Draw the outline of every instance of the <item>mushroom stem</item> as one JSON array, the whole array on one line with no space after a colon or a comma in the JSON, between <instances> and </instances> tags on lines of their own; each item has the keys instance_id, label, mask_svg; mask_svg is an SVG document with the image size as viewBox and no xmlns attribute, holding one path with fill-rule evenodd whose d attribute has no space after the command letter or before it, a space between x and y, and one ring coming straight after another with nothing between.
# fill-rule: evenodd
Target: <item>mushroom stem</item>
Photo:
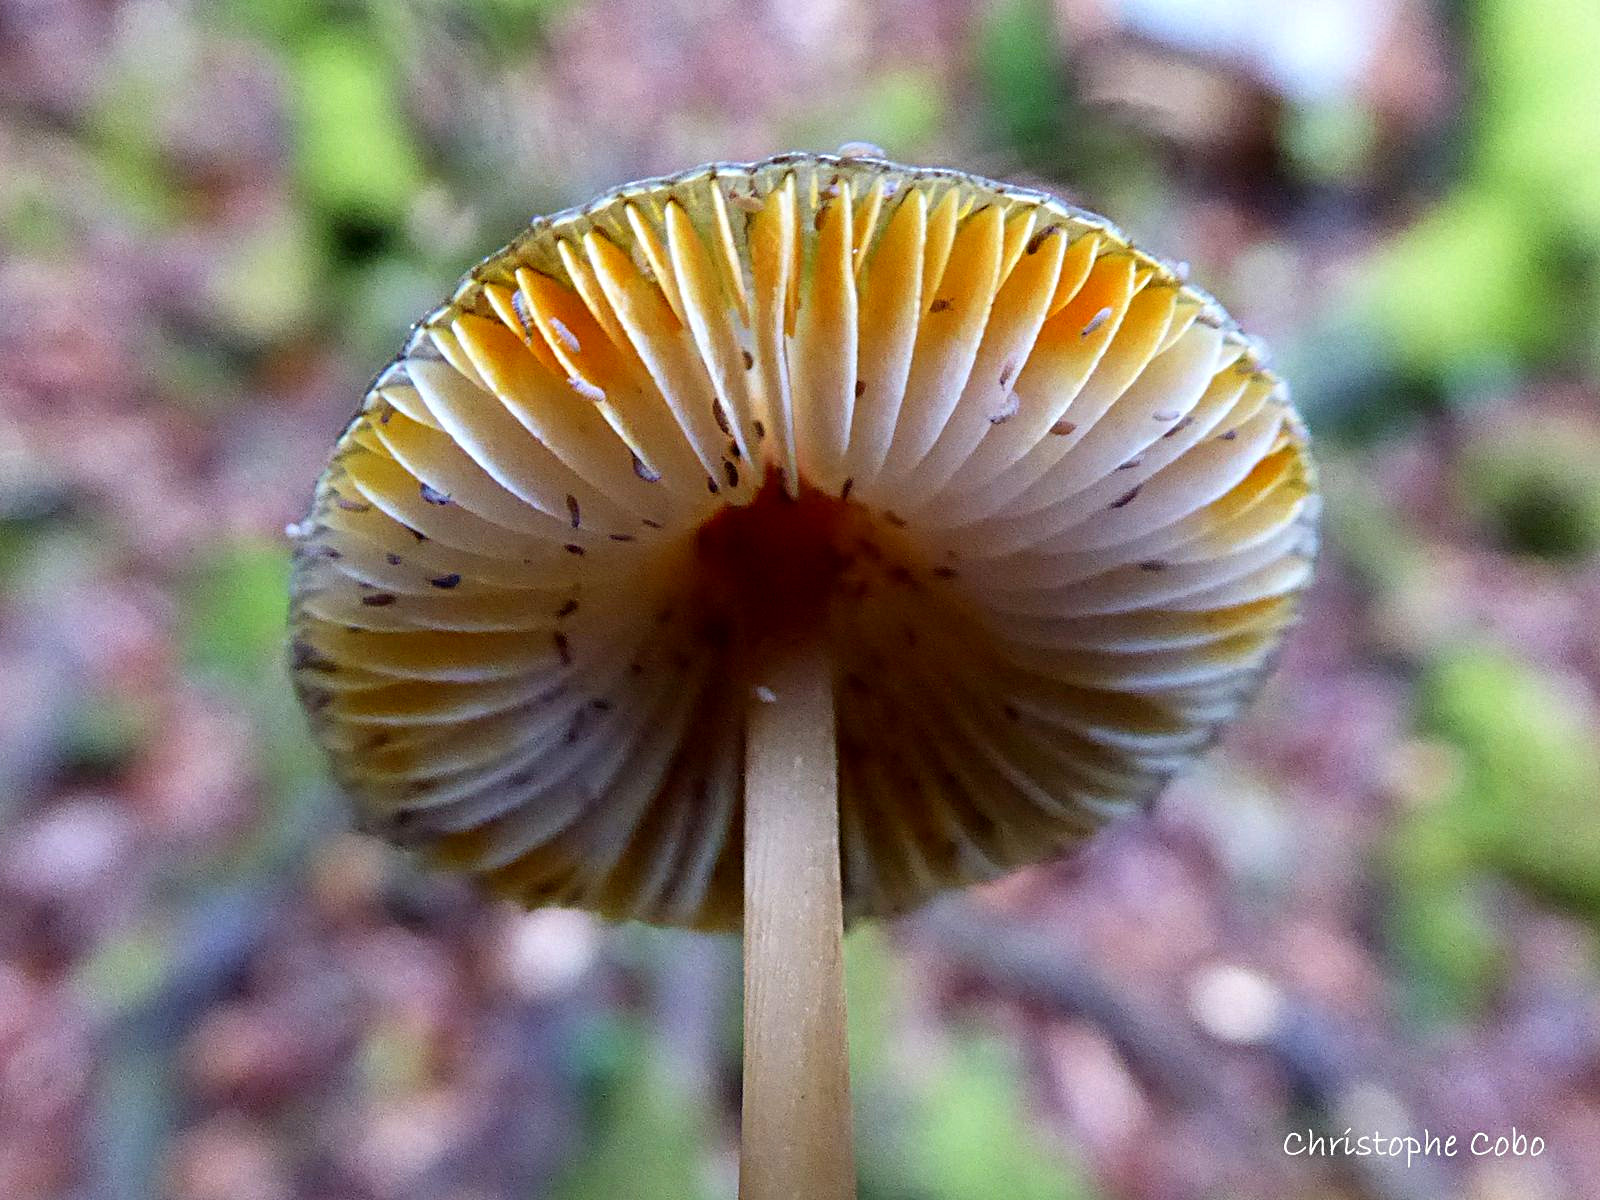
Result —
<instances>
[{"instance_id":1,"label":"mushroom stem","mask_svg":"<svg viewBox=\"0 0 1600 1200\"><path fill-rule=\"evenodd\" d=\"M744 1056L740 1200L854 1200L855 1186L843 977L837 759L830 659L819 638L787 644L764 656L747 721L744 839Z\"/></svg>"}]
</instances>

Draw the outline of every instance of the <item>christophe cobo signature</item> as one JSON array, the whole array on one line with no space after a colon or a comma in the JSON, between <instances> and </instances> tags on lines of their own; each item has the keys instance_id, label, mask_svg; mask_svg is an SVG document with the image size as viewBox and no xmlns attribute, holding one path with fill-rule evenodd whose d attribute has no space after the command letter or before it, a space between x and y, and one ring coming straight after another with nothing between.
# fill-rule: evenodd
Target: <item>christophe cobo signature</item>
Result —
<instances>
[{"instance_id":1,"label":"christophe cobo signature","mask_svg":"<svg viewBox=\"0 0 1600 1200\"><path fill-rule=\"evenodd\" d=\"M1321 1133L1310 1129L1290 1131L1284 1138L1283 1148L1285 1155L1328 1158L1345 1157L1404 1158L1406 1167L1410 1166L1414 1158L1453 1158L1463 1156L1482 1158L1536 1158L1543 1154L1547 1145L1542 1137L1528 1135L1513 1127L1506 1133L1477 1131L1467 1135L1441 1135L1424 1129L1420 1134L1391 1135L1378 1132L1358 1134L1349 1126L1340 1134Z\"/></svg>"}]
</instances>

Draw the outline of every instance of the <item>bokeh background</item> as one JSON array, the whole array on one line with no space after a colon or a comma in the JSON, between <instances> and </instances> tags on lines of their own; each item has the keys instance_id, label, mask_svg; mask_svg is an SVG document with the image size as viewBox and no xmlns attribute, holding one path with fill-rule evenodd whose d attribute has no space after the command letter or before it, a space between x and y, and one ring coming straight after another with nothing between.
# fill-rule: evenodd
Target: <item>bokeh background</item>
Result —
<instances>
[{"instance_id":1,"label":"bokeh background","mask_svg":"<svg viewBox=\"0 0 1600 1200\"><path fill-rule=\"evenodd\" d=\"M1054 186L1177 260L1272 345L1319 440L1328 500L1328 548L1303 623L1261 703L1153 815L1110 832L1079 856L850 940L849 961L862 1200L1561 1199L1600 1195L1600 16L1595 0L711 0L0 0L0 1197L214 1200L730 1199L736 1175L738 945L491 905L350 833L284 684L285 523L301 515L328 444L408 325L529 218L643 174L865 138L904 158ZM1542 1155L1416 1160L1285 1155L1291 1130L1540 1136Z\"/></svg>"}]
</instances>

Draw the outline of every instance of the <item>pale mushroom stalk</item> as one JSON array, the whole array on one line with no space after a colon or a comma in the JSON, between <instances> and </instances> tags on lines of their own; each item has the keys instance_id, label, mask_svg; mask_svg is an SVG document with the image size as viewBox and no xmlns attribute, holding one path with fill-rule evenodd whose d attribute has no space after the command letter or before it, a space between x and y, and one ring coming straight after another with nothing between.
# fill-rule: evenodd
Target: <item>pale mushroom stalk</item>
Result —
<instances>
[{"instance_id":1,"label":"pale mushroom stalk","mask_svg":"<svg viewBox=\"0 0 1600 1200\"><path fill-rule=\"evenodd\" d=\"M749 503L728 508L707 521L696 536L696 565L703 582L719 597L736 679L748 680L744 712L743 815L744 1075L740 1196L744 1200L847 1200L855 1195L842 953L843 913L832 613L837 602L842 558L838 549L846 524L842 504L806 485L792 497L775 470Z\"/></svg>"},{"instance_id":2,"label":"pale mushroom stalk","mask_svg":"<svg viewBox=\"0 0 1600 1200\"><path fill-rule=\"evenodd\" d=\"M774 646L752 692L746 731L744 922L744 1075L740 1193L742 1200L847 1200L855 1194L845 1019L836 752L831 659L820 636Z\"/></svg>"},{"instance_id":3,"label":"pale mushroom stalk","mask_svg":"<svg viewBox=\"0 0 1600 1200\"><path fill-rule=\"evenodd\" d=\"M567 905L616 919L746 933L743 1200L848 1200L854 1189L840 942L843 922L907 911L936 893L1064 854L1111 818L1137 813L1211 742L1263 679L1311 573L1319 508L1307 436L1283 385L1217 304L1102 218L1038 192L855 152L715 165L627 186L535 225L473 270L444 305L424 317L339 438L306 520L294 526L293 663L299 695L365 827L524 906Z\"/></svg>"}]
</instances>

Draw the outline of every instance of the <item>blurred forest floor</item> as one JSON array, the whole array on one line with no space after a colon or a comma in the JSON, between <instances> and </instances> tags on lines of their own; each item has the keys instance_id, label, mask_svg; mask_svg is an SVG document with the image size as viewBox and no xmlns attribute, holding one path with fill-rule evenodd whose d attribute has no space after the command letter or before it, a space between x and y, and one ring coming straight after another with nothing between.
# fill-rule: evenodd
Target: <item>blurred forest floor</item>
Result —
<instances>
[{"instance_id":1,"label":"blurred forest floor","mask_svg":"<svg viewBox=\"0 0 1600 1200\"><path fill-rule=\"evenodd\" d=\"M409 324L527 219L639 175L867 138L902 160L946 162L1063 191L1178 260L1272 346L1320 442L1330 540L1303 625L1252 715L1145 819L1108 832L1079 856L850 939L849 958L863 1200L1449 1197L1533 1200L1600 1194L1600 170L1600 10L1591 2L1320 0L1302 7L1251 2L732 0L343 0L0 0L0 1196L203 1200L731 1197L736 1173L738 948L732 943L492 906L349 833L283 680L285 541L334 435ZM1541 1157L1318 1161L1283 1153L1291 1129L1509 1134L1513 1125L1549 1146Z\"/></svg>"}]
</instances>

